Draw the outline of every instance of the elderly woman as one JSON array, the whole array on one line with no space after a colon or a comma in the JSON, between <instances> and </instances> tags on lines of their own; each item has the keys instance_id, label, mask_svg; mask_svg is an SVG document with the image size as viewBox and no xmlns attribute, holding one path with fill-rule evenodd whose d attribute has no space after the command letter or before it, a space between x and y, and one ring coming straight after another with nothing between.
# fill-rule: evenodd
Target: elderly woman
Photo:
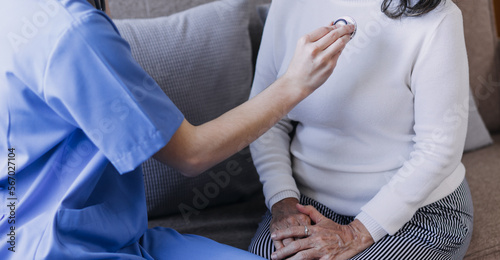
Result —
<instances>
[{"instance_id":1,"label":"elderly woman","mask_svg":"<svg viewBox=\"0 0 500 260\"><path fill-rule=\"evenodd\" d=\"M304 100L267 133L251 145L252 156L264 187L267 206L270 210L265 216L250 246L250 252L273 259L461 259L467 250L472 232L473 214L471 198L461 160L466 132L468 103L468 69L461 12L452 1L438 0L409 1L405 0L274 0L267 19L258 61L252 96L259 93L286 72L292 58L296 41L304 32L323 24L328 24L340 17L349 16L357 22L357 32L338 60L336 70L321 89Z\"/></svg>"}]
</instances>

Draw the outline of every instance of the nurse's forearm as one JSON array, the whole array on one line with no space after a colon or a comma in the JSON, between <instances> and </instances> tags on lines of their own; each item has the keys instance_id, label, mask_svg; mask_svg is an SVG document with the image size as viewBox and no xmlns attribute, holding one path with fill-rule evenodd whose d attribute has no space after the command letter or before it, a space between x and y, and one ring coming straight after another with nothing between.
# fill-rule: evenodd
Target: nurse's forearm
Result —
<instances>
[{"instance_id":1,"label":"nurse's forearm","mask_svg":"<svg viewBox=\"0 0 500 260\"><path fill-rule=\"evenodd\" d=\"M333 71L339 56L349 39L349 34L353 31L353 26L344 26L339 28L329 27L321 28L301 38L298 44L296 53L285 75L257 96L216 119L199 126L194 126L185 120L167 145L155 155L156 159L179 170L188 176L195 176L241 150L267 131L300 102L326 81Z\"/></svg>"},{"instance_id":2,"label":"nurse's forearm","mask_svg":"<svg viewBox=\"0 0 500 260\"><path fill-rule=\"evenodd\" d=\"M299 88L294 87L284 78L277 81L263 92L245 103L226 113L214 120L199 126L193 126L185 120L166 147L154 157L179 170L187 176L195 176L212 166L236 153L250 144L274 125L296 105L308 95ZM168 152L171 147L175 148Z\"/></svg>"}]
</instances>

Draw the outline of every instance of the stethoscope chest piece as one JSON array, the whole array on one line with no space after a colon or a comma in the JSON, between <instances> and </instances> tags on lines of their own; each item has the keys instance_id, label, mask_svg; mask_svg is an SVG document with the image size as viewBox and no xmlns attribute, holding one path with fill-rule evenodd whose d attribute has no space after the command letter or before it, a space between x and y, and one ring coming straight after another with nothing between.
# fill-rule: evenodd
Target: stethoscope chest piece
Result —
<instances>
[{"instance_id":1,"label":"stethoscope chest piece","mask_svg":"<svg viewBox=\"0 0 500 260\"><path fill-rule=\"evenodd\" d=\"M339 18L334 22L334 25L346 25L353 24L355 28L354 27L354 31L351 34L351 39L353 38L356 33L357 29L357 24L355 20L351 17L347 16L343 16Z\"/></svg>"}]
</instances>

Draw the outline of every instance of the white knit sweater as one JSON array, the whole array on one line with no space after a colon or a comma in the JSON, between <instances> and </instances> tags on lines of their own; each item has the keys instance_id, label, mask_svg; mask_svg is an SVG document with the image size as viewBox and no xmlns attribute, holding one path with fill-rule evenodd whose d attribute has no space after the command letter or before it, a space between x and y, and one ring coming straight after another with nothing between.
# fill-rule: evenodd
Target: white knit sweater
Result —
<instances>
[{"instance_id":1,"label":"white knit sweater","mask_svg":"<svg viewBox=\"0 0 500 260\"><path fill-rule=\"evenodd\" d=\"M264 32L251 97L256 95L285 73L293 55L297 41L301 36L342 16L349 15L358 22L358 32L341 55L333 74L323 86L302 102L271 130L251 145L252 155L263 184L268 207L287 197L298 197L303 194L316 200L338 213L356 217L365 225L376 241L388 234L393 234L412 218L418 208L443 198L455 190L464 179L465 169L461 162L466 132L468 109L468 69L461 12L453 2L449 0L430 13L416 18L389 19L380 10L381 0L273 0ZM291 139L292 121L298 122L295 134Z\"/></svg>"}]
</instances>

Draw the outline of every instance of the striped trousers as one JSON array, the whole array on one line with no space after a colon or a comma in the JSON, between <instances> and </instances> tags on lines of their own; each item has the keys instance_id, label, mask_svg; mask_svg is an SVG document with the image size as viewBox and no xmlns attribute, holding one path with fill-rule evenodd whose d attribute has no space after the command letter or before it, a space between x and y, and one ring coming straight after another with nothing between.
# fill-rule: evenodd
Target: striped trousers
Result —
<instances>
[{"instance_id":1,"label":"striped trousers","mask_svg":"<svg viewBox=\"0 0 500 260\"><path fill-rule=\"evenodd\" d=\"M387 235L376 243L351 259L360 260L378 259L391 260L413 260L462 259L466 253L472 235L473 219L473 207L469 187L465 180L453 193L438 201L420 208L409 222L404 225L395 235ZM269 228L272 216L269 210L265 215L249 247L249 251L271 260L271 255L275 250L270 234ZM355 217L337 214L325 206L305 196L301 196L300 202L304 205L312 205L325 216L342 225L348 225Z\"/></svg>"}]
</instances>

